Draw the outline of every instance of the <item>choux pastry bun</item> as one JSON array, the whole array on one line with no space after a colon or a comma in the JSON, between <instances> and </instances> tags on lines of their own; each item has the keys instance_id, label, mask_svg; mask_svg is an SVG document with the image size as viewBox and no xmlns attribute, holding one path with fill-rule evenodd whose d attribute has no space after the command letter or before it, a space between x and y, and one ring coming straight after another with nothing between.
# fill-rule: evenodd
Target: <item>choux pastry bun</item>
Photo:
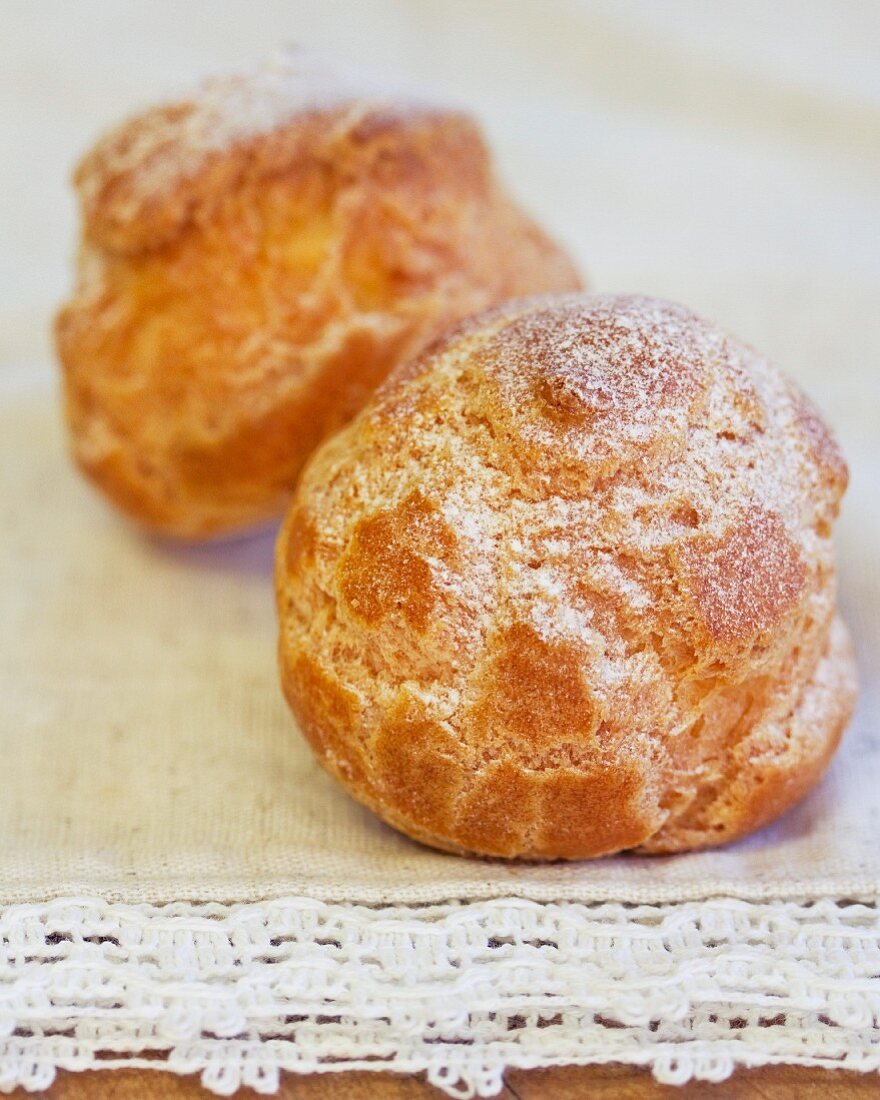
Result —
<instances>
[{"instance_id":1,"label":"choux pastry bun","mask_svg":"<svg viewBox=\"0 0 880 1100\"><path fill-rule=\"evenodd\" d=\"M847 632L837 614L831 528L847 483L847 465L820 415L800 391L761 356L678 304L637 297L559 295L504 305L467 321L388 379L356 420L319 449L305 468L279 538L276 569L281 673L287 700L319 760L353 796L410 837L446 850L535 859L578 859L629 849L663 853L719 844L751 832L789 809L816 783L831 759L854 705L854 663Z\"/></svg>"},{"instance_id":2,"label":"choux pastry bun","mask_svg":"<svg viewBox=\"0 0 880 1100\"><path fill-rule=\"evenodd\" d=\"M294 50L249 73L209 81L194 96L148 110L107 134L82 161L75 174L83 224L76 289L56 320L72 451L80 467L127 514L154 531L194 538L239 530L281 514L303 463L316 444L350 418L388 371L462 317L513 296L579 288L579 278L570 260L509 198L496 180L481 132L469 115L322 64Z\"/></svg>"}]
</instances>

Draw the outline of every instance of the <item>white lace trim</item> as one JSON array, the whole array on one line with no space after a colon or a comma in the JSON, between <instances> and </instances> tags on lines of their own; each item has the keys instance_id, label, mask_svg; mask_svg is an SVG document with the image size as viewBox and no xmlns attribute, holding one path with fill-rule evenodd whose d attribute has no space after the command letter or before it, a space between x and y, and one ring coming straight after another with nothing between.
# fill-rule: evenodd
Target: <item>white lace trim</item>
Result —
<instances>
[{"instance_id":1,"label":"white lace trim","mask_svg":"<svg viewBox=\"0 0 880 1100\"><path fill-rule=\"evenodd\" d=\"M499 1090L505 1068L612 1062L649 1065L663 1083L724 1079L739 1064L793 1063L880 1071L880 909L855 901L751 902L726 899L656 905L540 903L517 899L386 908L331 904L298 897L247 905L187 904L129 906L79 898L0 909L0 1090L47 1088L57 1069L139 1066L200 1075L207 1089L228 1095L244 1084L266 1094L278 1088L279 1073L366 1069L419 1072L454 1097L490 1096Z\"/></svg>"}]
</instances>

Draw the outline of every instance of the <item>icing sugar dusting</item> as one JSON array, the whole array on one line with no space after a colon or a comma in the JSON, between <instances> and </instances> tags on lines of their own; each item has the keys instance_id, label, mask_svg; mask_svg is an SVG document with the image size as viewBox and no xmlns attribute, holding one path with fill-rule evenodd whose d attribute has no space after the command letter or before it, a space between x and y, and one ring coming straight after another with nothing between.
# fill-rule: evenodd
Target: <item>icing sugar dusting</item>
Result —
<instances>
[{"instance_id":1,"label":"icing sugar dusting","mask_svg":"<svg viewBox=\"0 0 880 1100\"><path fill-rule=\"evenodd\" d=\"M221 148L251 136L268 133L282 126L295 116L330 109L364 100L376 105L388 105L402 101L413 106L428 105L428 97L415 89L396 84L365 71L337 64L300 47L287 47L270 59L231 75L211 78L205 81L195 100L195 108L187 129L194 138L212 148Z\"/></svg>"},{"instance_id":2,"label":"icing sugar dusting","mask_svg":"<svg viewBox=\"0 0 880 1100\"><path fill-rule=\"evenodd\" d=\"M656 614L656 600L681 600L681 615L700 614L715 635L737 639L769 629L798 603L807 578L804 563L827 557L814 536L815 513L824 503L807 490L802 448L794 434L789 383L759 355L682 306L635 296L566 296L515 304L469 352L476 365L475 381L462 388L445 371L452 356L440 354L434 372L410 384L437 388L438 405L419 423L418 446L456 485L454 505L447 496L443 510L450 525L472 541L472 564L457 577L458 587L492 592L501 583L510 607L524 610L543 635L564 634L588 643L599 631L622 659ZM472 417L452 432L445 416L463 401ZM449 457L466 478L444 470ZM471 603L479 605L479 592L470 591ZM473 425L490 425L472 436Z\"/></svg>"},{"instance_id":3,"label":"icing sugar dusting","mask_svg":"<svg viewBox=\"0 0 880 1100\"><path fill-rule=\"evenodd\" d=\"M340 65L299 47L287 47L269 59L231 74L209 78L192 94L150 109L108 132L82 163L76 179L85 204L95 201L109 180L127 177L133 200L125 216L136 217L138 202L163 191L177 179L195 176L211 155L230 149L237 143L282 129L299 117L359 106L402 111L438 107L424 92L354 68Z\"/></svg>"},{"instance_id":4,"label":"icing sugar dusting","mask_svg":"<svg viewBox=\"0 0 880 1100\"><path fill-rule=\"evenodd\" d=\"M527 446L535 457L532 479L544 492L561 491L579 496L585 487L582 476L610 476L618 467L662 454L667 461L686 446L688 426L710 387L714 364L722 357L724 333L681 306L635 296L595 295L548 298L526 303L487 339L477 353L480 367L498 398L484 414L494 417L496 430L503 434L511 451Z\"/></svg>"}]
</instances>

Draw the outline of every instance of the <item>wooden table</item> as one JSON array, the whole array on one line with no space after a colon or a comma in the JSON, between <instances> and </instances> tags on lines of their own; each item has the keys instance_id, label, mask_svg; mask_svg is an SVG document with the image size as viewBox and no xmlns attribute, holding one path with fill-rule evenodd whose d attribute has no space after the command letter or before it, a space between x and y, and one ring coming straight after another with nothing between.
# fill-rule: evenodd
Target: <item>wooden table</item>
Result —
<instances>
[{"instance_id":1,"label":"wooden table","mask_svg":"<svg viewBox=\"0 0 880 1100\"><path fill-rule=\"evenodd\" d=\"M627 1066L611 1065L581 1068L573 1067L510 1072L499 1100L715 1100L863 1100L880 1097L879 1075L781 1066L741 1071L717 1086L698 1081L682 1087L658 1085L648 1071ZM45 1096L53 1100L210 1100L211 1094L201 1088L196 1078L180 1078L158 1071L121 1071L62 1073ZM278 1100L443 1100L444 1093L419 1078L382 1073L356 1072L305 1076L285 1075ZM236 1095L242 1100L259 1095L244 1088ZM33 1095L17 1089L13 1095L18 1100Z\"/></svg>"}]
</instances>

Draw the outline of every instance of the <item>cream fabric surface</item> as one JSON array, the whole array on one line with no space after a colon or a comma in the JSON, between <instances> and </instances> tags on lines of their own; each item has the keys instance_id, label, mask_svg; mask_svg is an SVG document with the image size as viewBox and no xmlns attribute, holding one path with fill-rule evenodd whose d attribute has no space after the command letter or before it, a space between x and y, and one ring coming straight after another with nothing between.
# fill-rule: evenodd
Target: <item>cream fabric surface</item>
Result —
<instances>
[{"instance_id":1,"label":"cream fabric surface","mask_svg":"<svg viewBox=\"0 0 880 1100\"><path fill-rule=\"evenodd\" d=\"M0 422L4 554L0 563L4 621L2 757L6 783L0 810L0 901L27 901L86 892L124 901L247 901L293 893L334 901L400 903L503 896L511 893L542 900L611 899L655 902L731 893L739 897L870 894L880 886L880 767L876 683L865 677L860 713L827 780L802 806L756 837L726 849L664 858L627 856L577 864L516 866L439 854L398 835L348 798L314 762L282 699L276 675L271 533L225 545L180 548L144 537L113 516L69 467L53 400L17 401ZM853 534L843 542L845 602L862 656L871 656L879 609L876 564L880 548L875 502L858 496L859 475L847 511L856 513Z\"/></svg>"},{"instance_id":2,"label":"cream fabric surface","mask_svg":"<svg viewBox=\"0 0 880 1100\"><path fill-rule=\"evenodd\" d=\"M85 3L40 26L26 4L8 22L9 65L4 64L5 136L18 143L3 160L3 266L4 402L0 430L3 524L1 610L3 626L1 754L6 780L0 810L0 900L28 900L85 890L124 900L249 900L292 891L332 900L419 901L518 894L543 899L610 897L654 900L733 892L741 897L872 891L880 880L880 721L877 666L880 628L880 446L877 442L880 342L880 76L877 8L870 4L737 5L601 3L374 3L316 17L312 6L264 4L262 24L241 20L242 5L214 4L211 24L196 23L196 6L157 4L116 23L113 4ZM863 681L860 711L828 780L799 810L755 839L726 850L665 860L624 858L577 866L513 867L435 854L397 836L347 799L313 764L281 700L275 671L270 536L185 550L147 539L108 512L65 461L46 333L51 306L66 288L75 225L64 179L72 157L99 127L136 103L250 51L256 55L298 32L347 56L364 53L450 91L483 115L514 189L577 251L597 288L646 291L681 299L767 352L812 392L837 428L853 472L839 535L843 607L857 638Z\"/></svg>"},{"instance_id":3,"label":"cream fabric surface","mask_svg":"<svg viewBox=\"0 0 880 1100\"><path fill-rule=\"evenodd\" d=\"M877 911L860 905L835 917L838 901L880 895L880 443L880 308L880 14L872 2L698 3L409 0L336 5L157 1L120 10L108 2L31 5L14 0L5 7L0 92L0 297L0 767L0 932L21 949L0 961L0 1071L0 1083L45 1084L58 1064L82 1069L109 1045L127 1065L146 1049L170 1051L169 1068L203 1070L211 1087L273 1087L279 1068L340 1068L397 1051L396 1069L427 1069L440 1084L491 1093L504 1066L608 1059L608 1032L589 1038L602 1003L633 1028L613 1048L624 1060L650 1062L665 1079L723 1076L735 1060L877 1065ZM483 118L514 191L578 255L596 288L648 292L682 300L768 353L812 393L836 427L853 472L838 535L843 611L855 635L863 680L858 714L827 779L798 809L758 836L722 851L659 859L624 857L577 865L518 866L439 855L398 836L348 799L313 763L281 699L275 670L270 535L188 549L144 537L107 510L66 461L47 330L52 307L66 289L75 218L64 178L75 154L118 114L205 73L293 38L426 82L468 103ZM410 936L442 945L412 956L409 974L423 998L405 1019L386 1006L390 1031L364 1029L361 977L378 942L361 905L382 905L389 955L402 967ZM337 971L349 1022L315 1027L276 1051L263 1025L272 1017L279 1035L300 1002L291 975L325 969L326 944L339 942L357 965ZM556 935L601 961L587 997L570 956L541 974L562 999L560 1028L540 1039L539 1008L526 1010L506 975ZM629 965L645 939L672 956L682 1032L655 1034L657 971ZM288 933L303 951L279 950L269 1015L238 989L243 957L255 982L262 941L285 944ZM467 990L441 982L434 963L460 967L458 910L483 950ZM779 979L786 1025L764 1026L758 1009L781 945L796 946ZM71 1000L70 973L120 981L132 1023L123 1025L83 978ZM436 1046L437 1005L458 997L470 1031L447 1019L443 1035L469 1047ZM203 1008L217 994L219 966L236 1011L218 1024ZM515 1049L477 1014L518 1021ZM607 931L602 901L647 904L645 920L618 906ZM724 1021L749 1018L731 1048ZM733 952L722 967L706 961L720 942ZM703 930L717 904L723 935ZM615 1000L622 975L635 1000ZM534 923L556 920L549 940Z\"/></svg>"}]
</instances>

